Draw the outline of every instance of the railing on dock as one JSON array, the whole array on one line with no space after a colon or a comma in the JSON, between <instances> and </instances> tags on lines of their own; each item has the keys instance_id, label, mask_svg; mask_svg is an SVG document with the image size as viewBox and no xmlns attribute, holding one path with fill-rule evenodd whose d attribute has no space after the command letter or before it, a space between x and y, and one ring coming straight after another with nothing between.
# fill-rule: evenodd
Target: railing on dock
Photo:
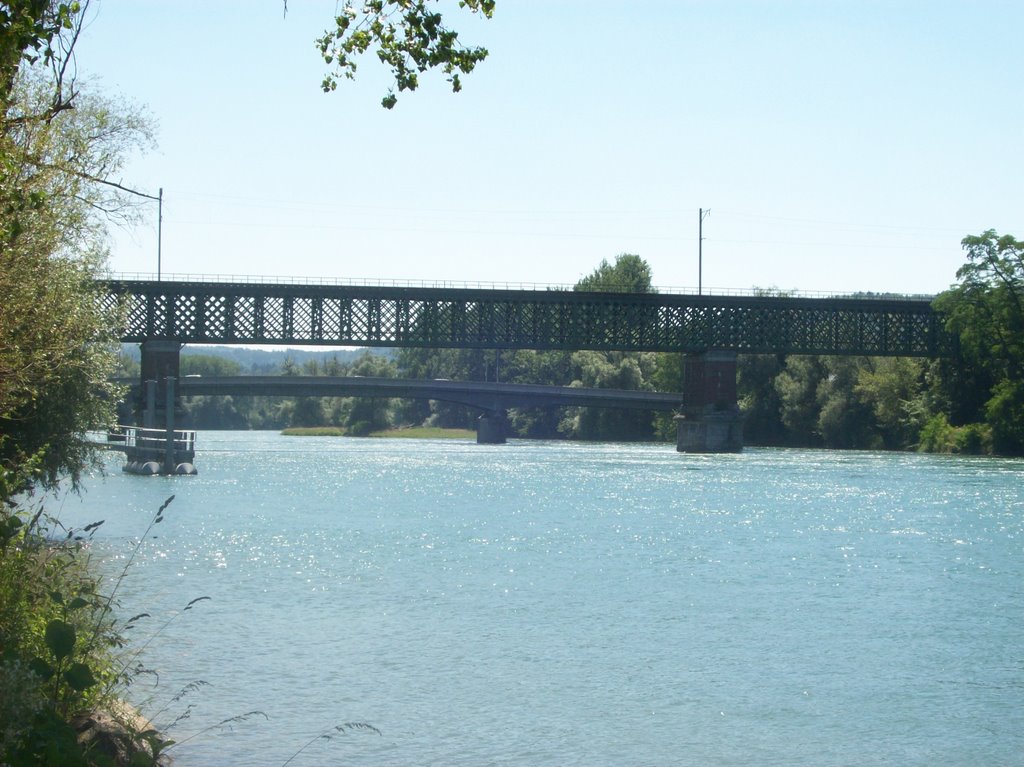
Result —
<instances>
[{"instance_id":1,"label":"railing on dock","mask_svg":"<svg viewBox=\"0 0 1024 767\"><path fill-rule=\"evenodd\" d=\"M126 448L131 447L142 449L157 449L164 450L168 442L166 430L161 429L130 426L118 426L115 431L110 432L107 437L109 443L122 443ZM171 444L176 452L195 453L196 430L173 430Z\"/></svg>"},{"instance_id":2,"label":"railing on dock","mask_svg":"<svg viewBox=\"0 0 1024 767\"><path fill-rule=\"evenodd\" d=\"M131 473L191 474L195 472L193 464L195 456L196 430L171 430L133 426L119 426L107 434L107 448L125 452L127 459L125 470Z\"/></svg>"}]
</instances>

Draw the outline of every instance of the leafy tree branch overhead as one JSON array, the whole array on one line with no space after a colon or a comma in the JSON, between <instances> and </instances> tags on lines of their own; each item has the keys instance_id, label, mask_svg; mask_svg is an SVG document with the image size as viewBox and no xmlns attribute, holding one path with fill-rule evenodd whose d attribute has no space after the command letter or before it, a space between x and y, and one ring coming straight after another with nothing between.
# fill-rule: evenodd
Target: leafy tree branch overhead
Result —
<instances>
[{"instance_id":1,"label":"leafy tree branch overhead","mask_svg":"<svg viewBox=\"0 0 1024 767\"><path fill-rule=\"evenodd\" d=\"M6 113L18 74L23 64L43 66L50 70L51 92L52 98L45 111L37 115L21 115L17 119L50 119L58 113L70 108L77 92L74 83L74 48L82 29L82 24L89 2L55 2L51 0L12 0L0 6L0 101ZM12 119L5 114L5 121Z\"/></svg>"},{"instance_id":2,"label":"leafy tree branch overhead","mask_svg":"<svg viewBox=\"0 0 1024 767\"><path fill-rule=\"evenodd\" d=\"M354 79L357 70L359 57L373 49L381 63L389 67L394 78L394 86L382 100L382 106L390 110L397 102L397 92L417 90L421 74L439 67L455 93L462 89L461 75L470 73L488 54L487 48L464 46L459 39L459 33L447 26L441 13L435 10L438 0L369 0L360 7L346 3L330 28L315 42L326 64L333 68L323 77L322 88L326 93L336 89L339 77ZM458 7L488 19L492 16L496 0L459 0Z\"/></svg>"}]
</instances>

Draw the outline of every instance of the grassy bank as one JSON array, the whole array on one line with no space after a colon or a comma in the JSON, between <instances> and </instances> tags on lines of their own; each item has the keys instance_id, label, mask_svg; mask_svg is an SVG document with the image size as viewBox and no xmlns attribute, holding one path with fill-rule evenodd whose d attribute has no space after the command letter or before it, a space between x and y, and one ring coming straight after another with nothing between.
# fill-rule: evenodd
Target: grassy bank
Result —
<instances>
[{"instance_id":1,"label":"grassy bank","mask_svg":"<svg viewBox=\"0 0 1024 767\"><path fill-rule=\"evenodd\" d=\"M476 439L475 430L432 427L409 427L411 428L394 429L374 432L369 436L387 438L432 439Z\"/></svg>"},{"instance_id":2,"label":"grassy bank","mask_svg":"<svg viewBox=\"0 0 1024 767\"><path fill-rule=\"evenodd\" d=\"M321 427L290 427L282 430L282 435L289 436L337 437L346 435L345 429L338 427L332 427L325 426Z\"/></svg>"}]
</instances>

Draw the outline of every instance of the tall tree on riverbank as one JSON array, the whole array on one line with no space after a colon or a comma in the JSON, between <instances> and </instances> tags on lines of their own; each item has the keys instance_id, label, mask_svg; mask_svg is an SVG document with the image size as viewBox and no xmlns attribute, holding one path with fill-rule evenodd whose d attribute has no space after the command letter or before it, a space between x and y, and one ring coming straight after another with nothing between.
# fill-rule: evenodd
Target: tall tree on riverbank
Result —
<instances>
[{"instance_id":1,"label":"tall tree on riverbank","mask_svg":"<svg viewBox=\"0 0 1024 767\"><path fill-rule=\"evenodd\" d=\"M0 399L0 462L8 470L35 455L39 459L37 479L49 486L65 473L75 480L91 452L83 432L110 423L116 398L109 379L118 361L113 319L100 312L93 280L103 270L106 256L105 225L109 218L130 215L131 201L104 180L119 170L128 152L150 142L150 124L134 111L108 99L76 93L75 107L53 113L53 84L34 67L19 75L9 96L0 141L0 292Z\"/></svg>"},{"instance_id":2,"label":"tall tree on riverbank","mask_svg":"<svg viewBox=\"0 0 1024 767\"><path fill-rule=\"evenodd\" d=\"M110 423L116 398L108 380L117 363L111 319L100 312L92 281L103 270L107 221L132 216L132 197L108 179L117 174L129 152L151 144L151 124L137 111L113 100L81 93L68 68L84 8L79 4L24 0L6 4L0 15L0 228L0 419L0 470L4 492L16 491L25 480L24 469L31 464L31 479L50 487L65 473L75 481L92 454L84 431Z\"/></svg>"},{"instance_id":3,"label":"tall tree on riverbank","mask_svg":"<svg viewBox=\"0 0 1024 767\"><path fill-rule=\"evenodd\" d=\"M653 390L652 380L657 366L657 355L650 353L590 350L572 353L571 361L574 376L571 386L590 388L605 388L631 390ZM559 428L567 437L588 440L652 440L655 435L654 415L651 411L585 407L568 408ZM647 293L653 292L651 267L637 254L622 253L610 264L605 258L592 273L580 279L573 288L577 291Z\"/></svg>"},{"instance_id":4,"label":"tall tree on riverbank","mask_svg":"<svg viewBox=\"0 0 1024 767\"><path fill-rule=\"evenodd\" d=\"M999 235L992 229L979 235L966 237L961 243L967 254L967 263L956 272L960 284L936 298L935 307L948 314L947 328L959 336L964 360L980 386L986 389L988 397L975 417L986 422L991 429L994 449L1001 453L1024 454L1024 243L1009 235Z\"/></svg>"}]
</instances>

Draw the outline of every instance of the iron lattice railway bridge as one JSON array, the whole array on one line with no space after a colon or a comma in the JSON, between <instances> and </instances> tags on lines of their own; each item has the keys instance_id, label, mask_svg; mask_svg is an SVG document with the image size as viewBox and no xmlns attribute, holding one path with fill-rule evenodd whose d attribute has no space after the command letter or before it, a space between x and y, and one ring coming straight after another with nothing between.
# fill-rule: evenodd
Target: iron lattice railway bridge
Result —
<instances>
[{"instance_id":1,"label":"iron lattice railway bridge","mask_svg":"<svg viewBox=\"0 0 1024 767\"><path fill-rule=\"evenodd\" d=\"M404 287L111 279L103 282L101 300L106 309L119 312L125 320L120 335L125 342L172 341L184 344L276 344L390 347L684 352L697 354L712 350L753 353L942 357L955 355L956 343L927 297L833 297L737 296L419 287Z\"/></svg>"},{"instance_id":2,"label":"iron lattice railway bridge","mask_svg":"<svg viewBox=\"0 0 1024 767\"><path fill-rule=\"evenodd\" d=\"M111 279L102 283L100 299L104 308L122 318L121 340L142 343L142 381L146 399L145 426L154 426L162 406L170 436L173 419L173 381L178 379L180 347L185 344L255 344L486 349L580 350L685 353L681 394L666 396L682 402L676 449L686 452L736 451L742 448L742 420L736 395L736 353L750 353L941 357L955 355L957 344L927 297L864 296L813 298L800 296L706 295L659 293L590 292L559 289L519 290L469 288ZM510 384L504 391L462 393L486 411L478 421L478 442L504 442L504 409L519 401ZM214 385L180 381L180 393ZM297 386L263 381L262 391ZM453 395L427 383L420 393ZM391 384L378 384L378 396L402 396L385 392ZM167 472L173 470L170 447L164 460ZM650 407L656 398L649 398L630 406ZM222 392L240 384L222 381ZM624 399L603 406L624 406L631 393ZM256 394L255 381L245 386ZM607 392L589 401L598 404Z\"/></svg>"}]
</instances>

